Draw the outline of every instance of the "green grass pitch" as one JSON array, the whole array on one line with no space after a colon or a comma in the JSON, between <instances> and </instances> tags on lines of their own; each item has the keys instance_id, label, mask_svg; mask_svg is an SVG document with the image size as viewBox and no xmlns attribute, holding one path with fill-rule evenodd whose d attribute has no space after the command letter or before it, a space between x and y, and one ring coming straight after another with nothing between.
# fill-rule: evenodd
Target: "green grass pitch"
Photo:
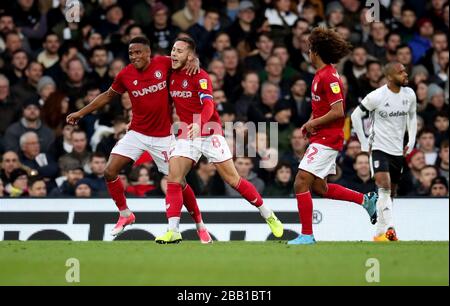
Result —
<instances>
[{"instance_id":1,"label":"green grass pitch","mask_svg":"<svg viewBox=\"0 0 450 306\"><path fill-rule=\"evenodd\" d=\"M18 242L2 241L0 245L0 285L74 285L66 282L66 261L70 258L78 258L80 265L80 285L235 285L239 286L256 285L264 286L299 285L449 285L449 242L405 242L380 244L360 242L322 242L312 246L294 247L278 242L253 243L249 242L217 242L212 245L202 245L197 242L184 242L178 245L158 245L152 242L30 242ZM366 282L366 274L370 267L366 267L367 259L376 258L380 265L380 283L370 283Z\"/></svg>"}]
</instances>

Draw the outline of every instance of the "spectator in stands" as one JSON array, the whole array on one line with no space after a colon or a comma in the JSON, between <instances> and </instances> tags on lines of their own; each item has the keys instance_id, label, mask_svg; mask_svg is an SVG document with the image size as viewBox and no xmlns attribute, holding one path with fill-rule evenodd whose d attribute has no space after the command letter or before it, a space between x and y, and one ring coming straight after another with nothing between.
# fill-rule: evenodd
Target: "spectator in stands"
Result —
<instances>
[{"instance_id":1,"label":"spectator in stands","mask_svg":"<svg viewBox=\"0 0 450 306\"><path fill-rule=\"evenodd\" d=\"M449 109L448 105L445 100L445 94L442 88L435 84L430 84L428 87L428 98L427 96L428 101L427 106L425 110L422 114L425 120L428 124L428 126L432 127L434 118L436 114L440 112L444 112L448 113Z\"/></svg>"},{"instance_id":2,"label":"spectator in stands","mask_svg":"<svg viewBox=\"0 0 450 306\"><path fill-rule=\"evenodd\" d=\"M390 32L386 37L386 43L385 47L386 49L386 53L384 57L382 57L382 59L384 58L385 59L384 63L395 61L397 56L396 55L397 48L401 45L401 37L399 33L395 32Z\"/></svg>"},{"instance_id":3,"label":"spectator in stands","mask_svg":"<svg viewBox=\"0 0 450 306\"><path fill-rule=\"evenodd\" d=\"M26 78L18 83L12 87L12 93L17 100L21 103L31 98L37 94L37 85L43 74L43 66L39 62L35 61L31 61L25 70L24 74Z\"/></svg>"},{"instance_id":4,"label":"spectator in stands","mask_svg":"<svg viewBox=\"0 0 450 306\"><path fill-rule=\"evenodd\" d=\"M16 31L10 31L12 32L8 32L5 36L5 47L3 53L1 54L1 58L0 62L2 62L0 66L1 67L12 61L11 60L13 55L16 51L24 49L23 37Z\"/></svg>"},{"instance_id":5,"label":"spectator in stands","mask_svg":"<svg viewBox=\"0 0 450 306\"><path fill-rule=\"evenodd\" d=\"M90 159L91 174L87 175L86 178L89 182L94 194L98 196L107 196L108 192L104 175L105 170L107 161L105 156L100 153L93 153Z\"/></svg>"},{"instance_id":6,"label":"spectator in stands","mask_svg":"<svg viewBox=\"0 0 450 306\"><path fill-rule=\"evenodd\" d=\"M293 192L293 179L292 170L289 163L285 162L280 162L275 169L275 177L274 181L269 184L266 187L264 191L264 196L275 197L288 197L292 196Z\"/></svg>"},{"instance_id":7,"label":"spectator in stands","mask_svg":"<svg viewBox=\"0 0 450 306\"><path fill-rule=\"evenodd\" d=\"M187 31L189 27L193 26L195 24L201 20L205 16L205 12L202 8L202 0L187 0L185 7L181 10L177 11L172 17L172 24L178 27L183 31Z\"/></svg>"},{"instance_id":8,"label":"spectator in stands","mask_svg":"<svg viewBox=\"0 0 450 306\"><path fill-rule=\"evenodd\" d=\"M146 193L150 192L156 188L154 181L150 178L150 171L143 165L133 168L129 176L130 182L131 180L131 185L127 188L126 192L134 196L140 197L144 197Z\"/></svg>"},{"instance_id":9,"label":"spectator in stands","mask_svg":"<svg viewBox=\"0 0 450 306\"><path fill-rule=\"evenodd\" d=\"M94 83L100 90L102 92L106 91L111 85L113 80L109 77L108 70L109 70L108 63L108 48L101 46L97 46L99 47L95 47L91 50L90 63L91 61L92 71L88 75L89 82Z\"/></svg>"},{"instance_id":10,"label":"spectator in stands","mask_svg":"<svg viewBox=\"0 0 450 306\"><path fill-rule=\"evenodd\" d=\"M5 197L5 193L4 184L2 180L0 180L0 198L1 198Z\"/></svg>"},{"instance_id":11,"label":"spectator in stands","mask_svg":"<svg viewBox=\"0 0 450 306\"><path fill-rule=\"evenodd\" d=\"M62 135L61 135L55 139L55 141L52 152L55 158L55 160L59 160L60 157L64 155L72 152L73 148L72 142L71 140L71 136L75 126L65 123L62 130Z\"/></svg>"},{"instance_id":12,"label":"spectator in stands","mask_svg":"<svg viewBox=\"0 0 450 306\"><path fill-rule=\"evenodd\" d=\"M190 36L197 44L197 51L200 58L211 58L213 53L212 44L219 28L221 27L219 21L220 15L218 11L214 9L210 9L205 12L205 16L201 23L197 23L190 27L187 32Z\"/></svg>"},{"instance_id":13,"label":"spectator in stands","mask_svg":"<svg viewBox=\"0 0 450 306\"><path fill-rule=\"evenodd\" d=\"M149 26L152 21L157 18L155 11L158 5L163 5L163 4L154 0L145 0L135 3L131 9L131 18L135 23L140 25L144 27ZM168 10L167 8L166 6L166 10Z\"/></svg>"},{"instance_id":14,"label":"spectator in stands","mask_svg":"<svg viewBox=\"0 0 450 306\"><path fill-rule=\"evenodd\" d=\"M285 153L280 159L289 163L293 173L294 178L298 170L298 167L305 153L309 143L307 138L303 135L300 128L296 128L292 133L290 137L290 141L291 145L290 151Z\"/></svg>"},{"instance_id":15,"label":"spectator in stands","mask_svg":"<svg viewBox=\"0 0 450 306\"><path fill-rule=\"evenodd\" d=\"M448 38L446 32L436 31L432 37L432 48L428 50L424 56L419 63L425 66L430 74L430 75L434 75L438 73L440 69L439 62L438 63L439 56L438 56L441 51L448 49Z\"/></svg>"},{"instance_id":16,"label":"spectator in stands","mask_svg":"<svg viewBox=\"0 0 450 306\"><path fill-rule=\"evenodd\" d=\"M44 178L48 183L58 176L59 172L58 164L55 161L51 155L41 152L39 140L38 135L34 132L30 131L23 134L20 138L20 144L21 150L20 159L22 164L28 167L33 170L36 170L40 176Z\"/></svg>"},{"instance_id":17,"label":"spectator in stands","mask_svg":"<svg viewBox=\"0 0 450 306\"><path fill-rule=\"evenodd\" d=\"M296 69L300 69L297 60L296 62L297 55L302 53L302 35L310 30L310 25L308 21L302 18L298 18L294 24L292 28L291 34L286 40L285 44L288 48L290 54L293 66Z\"/></svg>"},{"instance_id":18,"label":"spectator in stands","mask_svg":"<svg viewBox=\"0 0 450 306\"><path fill-rule=\"evenodd\" d=\"M28 175L26 171L21 168L17 168L12 171L10 175L10 183L5 186L5 190L9 197L13 198L22 197L26 197L28 194Z\"/></svg>"},{"instance_id":19,"label":"spectator in stands","mask_svg":"<svg viewBox=\"0 0 450 306\"><path fill-rule=\"evenodd\" d=\"M361 153L361 145L357 138L351 138L347 143L345 147L345 151L343 156L342 159L339 164L340 164L343 172L343 176L346 177L352 177L354 174L354 166L355 160L358 154Z\"/></svg>"},{"instance_id":20,"label":"spectator in stands","mask_svg":"<svg viewBox=\"0 0 450 306\"><path fill-rule=\"evenodd\" d=\"M449 138L449 121L448 112L440 112L435 115L434 120L434 125L436 141L436 147L440 147L442 141L450 139Z\"/></svg>"},{"instance_id":21,"label":"spectator in stands","mask_svg":"<svg viewBox=\"0 0 450 306\"><path fill-rule=\"evenodd\" d=\"M99 25L96 29L102 36L106 38L110 38L114 34L119 32L122 22L124 18L124 14L122 9L119 5L115 4L110 6L106 9L106 18L100 21Z\"/></svg>"},{"instance_id":22,"label":"spectator in stands","mask_svg":"<svg viewBox=\"0 0 450 306\"><path fill-rule=\"evenodd\" d=\"M121 117L114 119L113 125L114 133L108 136L103 138L98 145L96 149L96 151L102 154L108 158L109 158L110 153L116 144L125 134L127 130L128 123L126 119L122 117Z\"/></svg>"},{"instance_id":23,"label":"spectator in stands","mask_svg":"<svg viewBox=\"0 0 450 306\"><path fill-rule=\"evenodd\" d=\"M448 182L449 178L449 142L448 138L441 142L439 154L439 158L437 164L437 166L439 170L439 175L445 177Z\"/></svg>"},{"instance_id":24,"label":"spectator in stands","mask_svg":"<svg viewBox=\"0 0 450 306\"><path fill-rule=\"evenodd\" d=\"M245 60L245 67L250 70L261 71L265 69L267 59L271 56L274 45L274 41L269 33L263 33L265 32L259 34L256 43L257 48L255 52L256 54L248 56Z\"/></svg>"},{"instance_id":25,"label":"spectator in stands","mask_svg":"<svg viewBox=\"0 0 450 306\"><path fill-rule=\"evenodd\" d=\"M193 171L190 172L187 177L187 181L194 191L196 195L203 196L220 196L225 195L225 185L218 174L214 165L208 162L206 158L202 157L197 164Z\"/></svg>"},{"instance_id":26,"label":"spectator in stands","mask_svg":"<svg viewBox=\"0 0 450 306\"><path fill-rule=\"evenodd\" d=\"M359 87L358 85L359 93L359 100L363 100L367 95L377 89L381 86L381 82L383 78L383 75L381 63L377 61L368 61L366 64L367 68L367 72L358 79Z\"/></svg>"},{"instance_id":27,"label":"spectator in stands","mask_svg":"<svg viewBox=\"0 0 450 306\"><path fill-rule=\"evenodd\" d=\"M298 127L303 126L310 118L312 110L311 98L308 94L308 88L307 84L302 77L298 76L293 79L291 87L290 94L286 100L291 106L292 112L292 117L291 121Z\"/></svg>"},{"instance_id":28,"label":"spectator in stands","mask_svg":"<svg viewBox=\"0 0 450 306\"><path fill-rule=\"evenodd\" d=\"M37 85L37 92L40 98L40 104L44 106L45 106L45 102L52 93L56 91L56 84L52 78L48 76L45 76L41 77Z\"/></svg>"},{"instance_id":29,"label":"spectator in stands","mask_svg":"<svg viewBox=\"0 0 450 306\"><path fill-rule=\"evenodd\" d=\"M428 196L430 193L431 184L432 180L438 176L438 174L437 170L434 166L426 165L420 172L419 181L420 185L418 189L412 190L410 195L415 196Z\"/></svg>"},{"instance_id":30,"label":"spectator in stands","mask_svg":"<svg viewBox=\"0 0 450 306\"><path fill-rule=\"evenodd\" d=\"M438 53L438 63L439 67L437 73L430 78L430 82L434 83L438 85L443 88L445 88L445 83L448 82L449 78L448 74L449 60L449 50L447 49L443 50Z\"/></svg>"},{"instance_id":31,"label":"spectator in stands","mask_svg":"<svg viewBox=\"0 0 450 306\"><path fill-rule=\"evenodd\" d=\"M61 88L64 93L68 96L72 104L86 96L87 90L87 81L85 77L85 70L84 66L82 62L79 58L74 58L69 60L67 64L67 74L66 81L62 84Z\"/></svg>"},{"instance_id":32,"label":"spectator in stands","mask_svg":"<svg viewBox=\"0 0 450 306\"><path fill-rule=\"evenodd\" d=\"M381 61L386 61L386 44L387 46L386 38L389 32L384 22L374 22L370 24L370 37L368 41L364 45L364 46L368 53L375 57Z\"/></svg>"},{"instance_id":33,"label":"spectator in stands","mask_svg":"<svg viewBox=\"0 0 450 306\"><path fill-rule=\"evenodd\" d=\"M256 105L254 104L249 108L247 116L249 120L256 124L259 122L268 122L273 121L275 107L279 99L280 95L280 89L278 85L272 83L267 81L262 84L261 89L261 103Z\"/></svg>"},{"instance_id":34,"label":"spectator in stands","mask_svg":"<svg viewBox=\"0 0 450 306\"><path fill-rule=\"evenodd\" d=\"M279 101L275 107L274 114L274 119L277 124L278 122L278 149L281 155L289 151L290 147L290 142L289 138L295 128L295 124L291 123L292 111L291 105L285 101Z\"/></svg>"},{"instance_id":35,"label":"spectator in stands","mask_svg":"<svg viewBox=\"0 0 450 306\"><path fill-rule=\"evenodd\" d=\"M449 195L448 181L443 177L436 177L436 178L432 180L430 190L430 196L433 197L448 197Z\"/></svg>"},{"instance_id":36,"label":"spectator in stands","mask_svg":"<svg viewBox=\"0 0 450 306\"><path fill-rule=\"evenodd\" d=\"M254 185L257 190L260 194L263 194L265 186L264 181L258 177L256 173L252 171L254 165L251 158L247 157L237 157L234 162L236 167L237 171L241 177L247 180ZM230 197L238 197L239 193L227 184L225 187L226 195Z\"/></svg>"},{"instance_id":37,"label":"spectator in stands","mask_svg":"<svg viewBox=\"0 0 450 306\"><path fill-rule=\"evenodd\" d=\"M417 18L415 10L411 7L405 4L402 8L401 18L401 22L400 26L398 30L402 38L403 43L408 43L413 39L415 32L415 27Z\"/></svg>"},{"instance_id":38,"label":"spectator in stands","mask_svg":"<svg viewBox=\"0 0 450 306\"><path fill-rule=\"evenodd\" d=\"M6 48L6 36L10 33L18 33L22 44L24 47L24 49L29 50L29 45L28 40L24 35L19 32L16 26L14 19L15 15L4 11L0 15L0 53L2 53Z\"/></svg>"},{"instance_id":39,"label":"spectator in stands","mask_svg":"<svg viewBox=\"0 0 450 306\"><path fill-rule=\"evenodd\" d=\"M413 65L412 59L412 52L411 48L407 45L405 44L401 44L403 45L398 46L396 51L397 61L404 65L406 69L408 74L411 74Z\"/></svg>"},{"instance_id":40,"label":"spectator in stands","mask_svg":"<svg viewBox=\"0 0 450 306\"><path fill-rule=\"evenodd\" d=\"M350 90L356 90L358 87L358 79L363 75L367 73L367 66L366 66L368 59L367 51L363 47L359 46L354 48L348 61L344 64L343 73L347 78Z\"/></svg>"},{"instance_id":41,"label":"spectator in stands","mask_svg":"<svg viewBox=\"0 0 450 306\"><path fill-rule=\"evenodd\" d=\"M75 197L78 198L91 198L93 194L93 190L91 184L91 182L87 179L82 179L78 181L75 186Z\"/></svg>"},{"instance_id":42,"label":"spectator in stands","mask_svg":"<svg viewBox=\"0 0 450 306\"><path fill-rule=\"evenodd\" d=\"M280 58L276 56L272 55L267 60L266 64L265 71L260 73L261 82L269 82L277 85L281 90L280 95L285 96L289 94L290 90L290 80L283 78L283 64Z\"/></svg>"},{"instance_id":43,"label":"spectator in stands","mask_svg":"<svg viewBox=\"0 0 450 306\"><path fill-rule=\"evenodd\" d=\"M47 126L53 130L55 136L58 137L62 135L62 131L65 124L65 119L69 112L69 99L62 91L58 91L51 94L47 99L42 109L42 119Z\"/></svg>"},{"instance_id":44,"label":"spectator in stands","mask_svg":"<svg viewBox=\"0 0 450 306\"><path fill-rule=\"evenodd\" d=\"M20 107L12 98L10 92L10 84L8 79L2 74L0 74L0 139L5 133L7 129L11 124L19 119L20 115Z\"/></svg>"},{"instance_id":45,"label":"spectator in stands","mask_svg":"<svg viewBox=\"0 0 450 306\"><path fill-rule=\"evenodd\" d=\"M353 166L356 174L349 176L344 175L341 179L342 185L350 189L363 193L374 192L377 188L374 180L371 175L369 161L369 155L364 152L360 152L355 157Z\"/></svg>"},{"instance_id":46,"label":"spectator in stands","mask_svg":"<svg viewBox=\"0 0 450 306\"><path fill-rule=\"evenodd\" d=\"M259 96L258 94L260 86L259 87L260 82L259 75L255 72L251 71L244 74L241 84L242 89L242 93L238 99L236 100L235 105L236 114L238 117L247 119L248 111L251 105L259 103Z\"/></svg>"},{"instance_id":47,"label":"spectator in stands","mask_svg":"<svg viewBox=\"0 0 450 306\"><path fill-rule=\"evenodd\" d=\"M21 135L28 131L34 131L39 137L42 152L47 153L51 150L55 138L51 129L50 129L40 120L41 108L38 95L37 97L25 101L23 105L23 116L19 121L11 125L6 131L4 141L6 150L10 150L18 152L20 147L19 142Z\"/></svg>"},{"instance_id":48,"label":"spectator in stands","mask_svg":"<svg viewBox=\"0 0 450 306\"><path fill-rule=\"evenodd\" d=\"M0 178L4 183L5 185L11 182L11 173L16 169L20 168L21 166L18 154L16 152L12 151L6 151L2 156L2 160L0 174Z\"/></svg>"},{"instance_id":49,"label":"spectator in stands","mask_svg":"<svg viewBox=\"0 0 450 306\"><path fill-rule=\"evenodd\" d=\"M242 70L239 64L239 55L237 49L231 48L226 48L223 52L223 59L224 65L226 72L224 79L224 85L223 89L225 92L226 96L232 100L235 100L241 84L242 78Z\"/></svg>"},{"instance_id":50,"label":"spectator in stands","mask_svg":"<svg viewBox=\"0 0 450 306\"><path fill-rule=\"evenodd\" d=\"M212 46L213 48L211 56L211 59L223 59L223 51L231 47L231 39L228 33L223 31L219 31L221 32L216 33ZM239 60L239 54L238 56L238 62Z\"/></svg>"},{"instance_id":51,"label":"spectator in stands","mask_svg":"<svg viewBox=\"0 0 450 306\"><path fill-rule=\"evenodd\" d=\"M289 36L291 32L291 28L294 24L298 17L291 9L291 0L272 0L273 8L268 8L265 12L265 16L270 26L273 37L276 42L282 43Z\"/></svg>"},{"instance_id":52,"label":"spectator in stands","mask_svg":"<svg viewBox=\"0 0 450 306\"><path fill-rule=\"evenodd\" d=\"M71 160L70 162L65 163L61 169L62 169L63 176L64 180L62 184L56 188L53 189L50 193L50 197L75 197L75 190L77 182L84 178L84 173L83 168L79 162L75 160Z\"/></svg>"},{"instance_id":53,"label":"spectator in stands","mask_svg":"<svg viewBox=\"0 0 450 306\"><path fill-rule=\"evenodd\" d=\"M52 33L48 33L45 37L45 39L42 46L43 46L43 51L40 52L37 57L37 61L42 64L45 69L49 68L58 62L59 58L58 51L61 45L60 42L59 38L56 34Z\"/></svg>"},{"instance_id":54,"label":"spectator in stands","mask_svg":"<svg viewBox=\"0 0 450 306\"><path fill-rule=\"evenodd\" d=\"M255 25L255 7L252 1L241 1L239 4L238 15L236 19L233 23L227 30L230 36L231 40L231 44L236 48L242 52L243 57L251 51L255 49L256 47L255 43L257 39L256 34L257 33Z\"/></svg>"},{"instance_id":55,"label":"spectator in stands","mask_svg":"<svg viewBox=\"0 0 450 306\"><path fill-rule=\"evenodd\" d=\"M156 2L153 6L152 10L153 20L149 26L145 31L148 35L149 40L152 42L152 49L157 50L164 50L168 55L170 52L171 44L175 39L180 32L179 28L171 24L169 13L167 6L160 2ZM146 24L140 23L144 26Z\"/></svg>"},{"instance_id":56,"label":"spectator in stands","mask_svg":"<svg viewBox=\"0 0 450 306\"><path fill-rule=\"evenodd\" d=\"M29 57L25 50L21 49L17 49L12 55L11 62L5 63L6 67L5 68L5 74L10 82L10 86L14 86L25 79L25 70L29 64ZM24 101L19 101L17 102L21 103Z\"/></svg>"},{"instance_id":57,"label":"spectator in stands","mask_svg":"<svg viewBox=\"0 0 450 306\"><path fill-rule=\"evenodd\" d=\"M299 72L292 67L290 63L290 55L286 46L284 45L276 45L273 49L273 55L277 57L281 60L283 68L283 79L289 80L290 81L295 77L299 75Z\"/></svg>"},{"instance_id":58,"label":"spectator in stands","mask_svg":"<svg viewBox=\"0 0 450 306\"><path fill-rule=\"evenodd\" d=\"M412 39L409 43L413 54L413 64L417 64L421 58L425 55L428 50L432 48L432 44L431 42L432 36L434 32L434 28L431 20L427 18L421 18L417 23L418 33L415 33Z\"/></svg>"},{"instance_id":59,"label":"spectator in stands","mask_svg":"<svg viewBox=\"0 0 450 306\"><path fill-rule=\"evenodd\" d=\"M432 130L428 129L423 129L418 135L418 145L419 149L425 154L426 165L434 165L436 162L438 156L437 149L435 145L435 136Z\"/></svg>"},{"instance_id":60,"label":"spectator in stands","mask_svg":"<svg viewBox=\"0 0 450 306\"><path fill-rule=\"evenodd\" d=\"M59 166L61 169L65 168L65 165L69 163L78 162L81 166L84 172L90 174L91 170L89 164L90 159L92 154L88 148L87 137L85 132L81 130L76 129L72 132L71 139L73 148L72 152L62 156L59 160Z\"/></svg>"},{"instance_id":61,"label":"spectator in stands","mask_svg":"<svg viewBox=\"0 0 450 306\"><path fill-rule=\"evenodd\" d=\"M344 19L344 9L342 5L337 1L332 1L327 4L325 12L325 17L326 17L325 21L319 24L319 26L327 27L330 28L334 28L339 25L343 23Z\"/></svg>"},{"instance_id":62,"label":"spectator in stands","mask_svg":"<svg viewBox=\"0 0 450 306\"><path fill-rule=\"evenodd\" d=\"M418 189L420 186L419 177L420 179L420 171L426 166L425 159L425 154L421 151L415 148L406 158L406 163L408 167L405 170L402 176L401 180L399 184L398 195L404 196L410 193L414 189Z\"/></svg>"},{"instance_id":63,"label":"spectator in stands","mask_svg":"<svg viewBox=\"0 0 450 306\"><path fill-rule=\"evenodd\" d=\"M39 177L33 177L29 178L28 183L28 192L30 197L39 198L46 198L47 196L47 187L45 182L44 179L38 176Z\"/></svg>"},{"instance_id":64,"label":"spectator in stands","mask_svg":"<svg viewBox=\"0 0 450 306\"><path fill-rule=\"evenodd\" d=\"M220 59L216 59L211 61L208 67L208 71L216 76L216 86L212 87L215 89L223 89L224 84L224 80L226 73L225 66L222 60Z\"/></svg>"}]
</instances>

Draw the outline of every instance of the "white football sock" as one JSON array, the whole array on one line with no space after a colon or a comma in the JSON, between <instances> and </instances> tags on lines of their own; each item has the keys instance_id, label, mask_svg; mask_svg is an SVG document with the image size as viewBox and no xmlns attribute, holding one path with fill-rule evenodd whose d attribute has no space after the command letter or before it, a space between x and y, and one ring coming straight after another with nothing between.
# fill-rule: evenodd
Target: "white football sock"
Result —
<instances>
[{"instance_id":1,"label":"white football sock","mask_svg":"<svg viewBox=\"0 0 450 306\"><path fill-rule=\"evenodd\" d=\"M127 207L127 209L120 211L120 216L122 217L126 217L126 218L130 216L132 212Z\"/></svg>"},{"instance_id":2,"label":"white football sock","mask_svg":"<svg viewBox=\"0 0 450 306\"><path fill-rule=\"evenodd\" d=\"M169 230L176 232L179 232L180 217L172 217L168 219L169 223Z\"/></svg>"},{"instance_id":3,"label":"white football sock","mask_svg":"<svg viewBox=\"0 0 450 306\"><path fill-rule=\"evenodd\" d=\"M273 211L264 204L259 207L258 208L262 217L265 219L267 219L272 215Z\"/></svg>"},{"instance_id":4,"label":"white football sock","mask_svg":"<svg viewBox=\"0 0 450 306\"><path fill-rule=\"evenodd\" d=\"M377 236L385 234L387 228L392 222L392 209L391 190L389 189L380 188L378 191L379 197L377 204L378 223L377 224L377 233L376 231Z\"/></svg>"}]
</instances>

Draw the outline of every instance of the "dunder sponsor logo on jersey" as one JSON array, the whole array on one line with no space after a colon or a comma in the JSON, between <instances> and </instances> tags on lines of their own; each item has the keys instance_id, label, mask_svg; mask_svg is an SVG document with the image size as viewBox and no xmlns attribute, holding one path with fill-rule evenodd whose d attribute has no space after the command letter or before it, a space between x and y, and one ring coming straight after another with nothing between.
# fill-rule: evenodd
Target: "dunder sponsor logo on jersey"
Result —
<instances>
[{"instance_id":1,"label":"dunder sponsor logo on jersey","mask_svg":"<svg viewBox=\"0 0 450 306\"><path fill-rule=\"evenodd\" d=\"M143 96L157 92L163 90L167 87L167 85L166 80L155 85L152 85L139 90L132 91L132 95L135 97Z\"/></svg>"},{"instance_id":2,"label":"dunder sponsor logo on jersey","mask_svg":"<svg viewBox=\"0 0 450 306\"><path fill-rule=\"evenodd\" d=\"M202 79L198 82L200 83L200 87L204 90L207 90L208 88L208 83L206 79Z\"/></svg>"},{"instance_id":3,"label":"dunder sponsor logo on jersey","mask_svg":"<svg viewBox=\"0 0 450 306\"><path fill-rule=\"evenodd\" d=\"M333 82L335 83L331 83L330 86L332 90L332 91L334 94L338 94L342 91L341 90L340 86L338 82Z\"/></svg>"},{"instance_id":4,"label":"dunder sponsor logo on jersey","mask_svg":"<svg viewBox=\"0 0 450 306\"><path fill-rule=\"evenodd\" d=\"M171 91L171 94L172 98L192 98L192 94L193 95L191 91Z\"/></svg>"}]
</instances>

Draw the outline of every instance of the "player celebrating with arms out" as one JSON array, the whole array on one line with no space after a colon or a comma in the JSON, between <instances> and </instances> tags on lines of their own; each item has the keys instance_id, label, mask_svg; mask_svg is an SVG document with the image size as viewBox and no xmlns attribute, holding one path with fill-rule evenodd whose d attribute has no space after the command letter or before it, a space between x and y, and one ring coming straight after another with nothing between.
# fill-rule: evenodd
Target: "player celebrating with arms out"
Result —
<instances>
[{"instance_id":1,"label":"player celebrating with arms out","mask_svg":"<svg viewBox=\"0 0 450 306\"><path fill-rule=\"evenodd\" d=\"M170 79L169 90L182 126L181 131L170 155L168 185L168 190L166 198L167 215L169 223L169 229L163 236L156 238L155 242L163 244L180 242L182 237L179 231L180 216L183 197L181 184L194 164L204 155L210 162L214 163L220 176L235 189L250 203L259 209L262 216L268 224L275 237L281 237L283 233L283 226L271 209L264 204L261 196L253 185L246 180L240 177L234 165L229 147L223 135L222 125L212 97L212 83L207 73L203 70L191 78L186 78L186 64L195 53L195 42L189 38L180 38L175 42L171 54L173 72Z\"/></svg>"},{"instance_id":2,"label":"player celebrating with arms out","mask_svg":"<svg viewBox=\"0 0 450 306\"><path fill-rule=\"evenodd\" d=\"M127 205L124 187L118 175L121 169L131 162L136 161L146 150L150 153L160 172L166 175L168 174L168 156L171 144L175 137L171 134L172 118L172 108L169 102L169 95L167 87L167 80L171 66L171 57L157 56L151 59L150 43L146 37L135 37L129 43L129 58L131 63L119 72L110 88L105 92L96 97L91 103L77 112L70 114L67 118L68 123L75 124L86 115L100 109L112 101L115 96L120 95L127 91L131 99L133 116L129 131L116 145L112 151L105 172L105 177L109 192L120 212L120 218L110 234L116 236L123 232L125 227L135 222L135 217ZM194 193L190 186L182 182L184 203L196 223L199 236L203 243L209 242L211 238L203 223ZM198 63L190 66L189 74L199 71Z\"/></svg>"},{"instance_id":3,"label":"player celebrating with arms out","mask_svg":"<svg viewBox=\"0 0 450 306\"><path fill-rule=\"evenodd\" d=\"M378 220L377 231L374 241L398 241L397 235L394 228L392 215L393 207L392 199L395 197L398 184L403 170L404 158L414 149L417 131L417 118L416 111L417 107L416 96L413 90L408 87L408 75L404 66L396 61L386 65L384 73L388 83L380 88L370 93L355 110L352 115L353 126L361 143L362 150L371 154L371 167L378 187L379 199L377 203ZM367 112L371 114L372 123L369 140L367 139L363 130L362 119ZM408 131L408 144L404 147L405 131Z\"/></svg>"},{"instance_id":4,"label":"player celebrating with arms out","mask_svg":"<svg viewBox=\"0 0 450 306\"><path fill-rule=\"evenodd\" d=\"M344 137L343 131L345 112L345 105L344 96L342 91L343 85L338 73L332 64L336 64L341 59L350 52L351 46L334 30L323 28L314 28L309 39L310 47L310 58L313 65L317 70L312 86L312 118L302 128L303 133L310 136L310 145L299 166L299 171L294 185L302 227L302 234L297 238L287 243L294 245L315 244L312 225L313 217L313 204L310 190L325 198L344 201L353 202L364 207L369 214L372 224L376 223L376 193L371 193L364 195L336 184L327 184L326 177L331 174L336 174L336 161L339 151L343 149Z\"/></svg>"}]
</instances>

